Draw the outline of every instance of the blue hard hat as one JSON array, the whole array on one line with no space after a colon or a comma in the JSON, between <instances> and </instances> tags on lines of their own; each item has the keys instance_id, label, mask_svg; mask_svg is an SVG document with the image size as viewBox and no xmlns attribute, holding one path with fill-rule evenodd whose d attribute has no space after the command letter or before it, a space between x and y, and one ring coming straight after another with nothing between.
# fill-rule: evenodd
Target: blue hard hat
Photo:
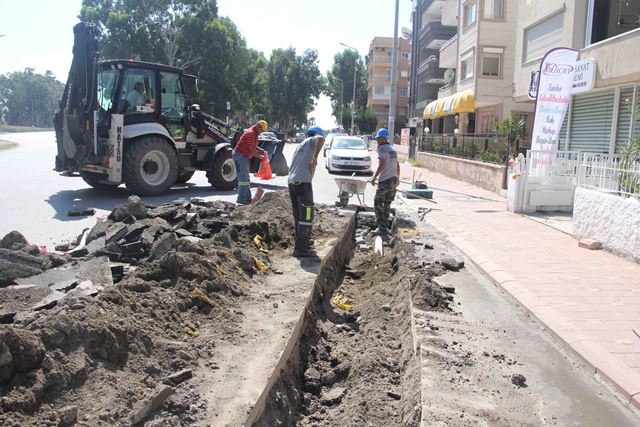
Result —
<instances>
[{"instance_id":1,"label":"blue hard hat","mask_svg":"<svg viewBox=\"0 0 640 427\"><path fill-rule=\"evenodd\" d=\"M385 128L382 128L378 130L375 137L378 138L383 137L388 138L390 134L389 135L389 131Z\"/></svg>"},{"instance_id":2,"label":"blue hard hat","mask_svg":"<svg viewBox=\"0 0 640 427\"><path fill-rule=\"evenodd\" d=\"M321 136L324 136L324 131L318 126L311 126L313 127L309 127L305 134L307 136L311 136L312 132L314 134L317 134Z\"/></svg>"}]
</instances>

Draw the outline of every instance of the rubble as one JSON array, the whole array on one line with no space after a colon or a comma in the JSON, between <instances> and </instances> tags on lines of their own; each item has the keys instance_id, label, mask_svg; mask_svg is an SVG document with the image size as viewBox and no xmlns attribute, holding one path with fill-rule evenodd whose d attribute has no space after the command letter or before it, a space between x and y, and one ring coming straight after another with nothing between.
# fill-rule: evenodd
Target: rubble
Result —
<instances>
[{"instance_id":1,"label":"rubble","mask_svg":"<svg viewBox=\"0 0 640 427\"><path fill-rule=\"evenodd\" d=\"M242 311L228 309L238 305L249 282L272 271L259 272L255 267L256 261L271 266L271 258L291 249L294 221L290 213L290 201L286 192L268 194L254 205L237 209L234 204L196 200L153 206L132 197L69 244L56 246L64 253L26 253L34 248L16 231L4 237L0 255L0 425L48 424L69 425L79 421L91 425L112 425L127 419L132 423L192 425L207 416L205 399L197 393L193 383L201 380L196 373L202 360L216 367L212 351L217 340L229 340L237 336ZM261 252L253 245L255 235L261 236L268 253Z\"/></svg>"}]
</instances>

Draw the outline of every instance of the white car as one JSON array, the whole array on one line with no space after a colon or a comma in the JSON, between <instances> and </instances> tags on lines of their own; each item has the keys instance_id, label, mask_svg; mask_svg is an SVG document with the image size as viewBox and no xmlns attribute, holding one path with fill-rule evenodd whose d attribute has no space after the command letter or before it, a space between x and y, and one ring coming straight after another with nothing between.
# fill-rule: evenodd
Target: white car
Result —
<instances>
[{"instance_id":1,"label":"white car","mask_svg":"<svg viewBox=\"0 0 640 427\"><path fill-rule=\"evenodd\" d=\"M335 136L329 141L329 145L325 151L325 166L330 173L341 172L352 172L372 174L371 163L371 157L366 143L362 138L353 136Z\"/></svg>"}]
</instances>

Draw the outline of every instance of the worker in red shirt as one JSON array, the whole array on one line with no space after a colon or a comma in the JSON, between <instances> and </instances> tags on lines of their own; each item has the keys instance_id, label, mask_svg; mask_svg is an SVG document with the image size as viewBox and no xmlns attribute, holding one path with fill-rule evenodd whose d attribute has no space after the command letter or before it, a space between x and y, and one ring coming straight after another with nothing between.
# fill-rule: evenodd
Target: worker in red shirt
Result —
<instances>
[{"instance_id":1,"label":"worker in red shirt","mask_svg":"<svg viewBox=\"0 0 640 427\"><path fill-rule=\"evenodd\" d=\"M268 130L268 123L264 120L259 120L255 125L245 130L243 134L240 138L233 152L232 156L236 167L238 182L238 194L236 203L241 204L249 204L252 198L250 187L250 159L255 156L262 159L266 153L261 149L257 147L258 141L258 137L260 133Z\"/></svg>"}]
</instances>

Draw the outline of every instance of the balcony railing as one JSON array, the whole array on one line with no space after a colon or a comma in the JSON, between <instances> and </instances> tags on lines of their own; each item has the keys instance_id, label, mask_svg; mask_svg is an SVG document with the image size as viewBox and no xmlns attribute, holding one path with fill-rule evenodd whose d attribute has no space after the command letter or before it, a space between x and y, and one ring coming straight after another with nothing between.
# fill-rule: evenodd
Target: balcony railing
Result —
<instances>
[{"instance_id":1,"label":"balcony railing","mask_svg":"<svg viewBox=\"0 0 640 427\"><path fill-rule=\"evenodd\" d=\"M446 26L442 25L439 21L431 21L424 24L419 31L419 46L428 46L431 42L435 40L439 40L446 41L452 38L457 32L456 27Z\"/></svg>"}]
</instances>

